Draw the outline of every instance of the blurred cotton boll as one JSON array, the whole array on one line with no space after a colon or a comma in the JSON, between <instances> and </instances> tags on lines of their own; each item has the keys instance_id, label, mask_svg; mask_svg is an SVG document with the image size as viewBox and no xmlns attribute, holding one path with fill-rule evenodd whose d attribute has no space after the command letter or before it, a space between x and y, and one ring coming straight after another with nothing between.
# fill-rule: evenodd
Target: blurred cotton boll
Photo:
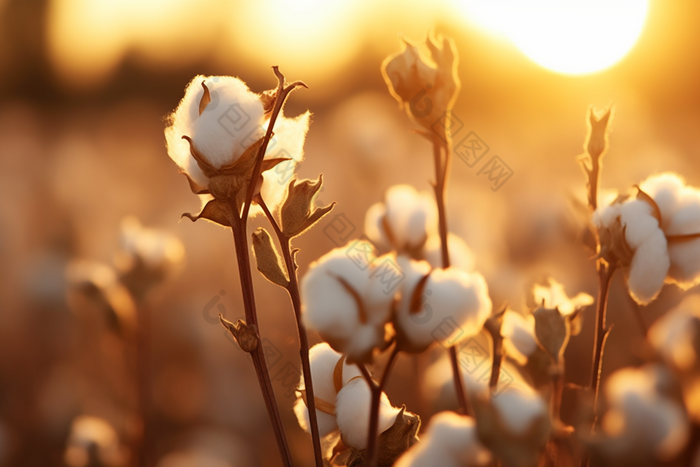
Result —
<instances>
[{"instance_id":1,"label":"blurred cotton boll","mask_svg":"<svg viewBox=\"0 0 700 467\"><path fill-rule=\"evenodd\" d=\"M367 383L362 377L351 381L341 389L337 396L336 409L338 426L344 443L358 450L366 449L369 430L371 391ZM392 406L386 394L382 393L380 403L378 433L382 433L392 426L400 410Z\"/></svg>"},{"instance_id":2,"label":"blurred cotton boll","mask_svg":"<svg viewBox=\"0 0 700 467\"><path fill-rule=\"evenodd\" d=\"M116 467L126 465L127 453L121 445L117 434L110 424L100 418L89 416L80 416L73 420L71 431L64 457L64 460L69 467L86 467L96 465L101 465L107 467Z\"/></svg>"},{"instance_id":3,"label":"blurred cotton boll","mask_svg":"<svg viewBox=\"0 0 700 467\"><path fill-rule=\"evenodd\" d=\"M523 315L515 311L507 310L504 315L501 332L504 339L503 343L508 356L512 358L517 362L522 365L526 364L529 357L537 350L539 345L535 336L535 320L532 314Z\"/></svg>"},{"instance_id":4,"label":"blurred cotton boll","mask_svg":"<svg viewBox=\"0 0 700 467\"><path fill-rule=\"evenodd\" d=\"M562 315L566 316L571 314L579 308L590 305L594 302L593 296L585 293L579 293L575 296L571 298L567 295L562 284L551 278L549 278L546 285L536 284L533 289L533 297L536 305L551 309L558 308Z\"/></svg>"},{"instance_id":5,"label":"blurred cotton boll","mask_svg":"<svg viewBox=\"0 0 700 467\"><path fill-rule=\"evenodd\" d=\"M84 297L91 301L105 312L108 322L122 332L133 332L136 326L136 306L130 292L119 280L115 271L109 266L99 263L83 260L73 260L66 267L66 279L71 288L68 297L72 309L77 313L83 313L83 307L78 304L82 303L79 298Z\"/></svg>"},{"instance_id":6,"label":"blurred cotton boll","mask_svg":"<svg viewBox=\"0 0 700 467\"><path fill-rule=\"evenodd\" d=\"M393 290L388 291L377 272L377 268L384 268L395 263L392 254L377 258L370 242L357 241L344 247L335 249L323 256L313 263L301 282L302 310L302 318L309 329L317 331L335 350L346 354L350 363L371 361L374 348L386 346L385 333L385 324L389 321L394 294Z\"/></svg>"},{"instance_id":7,"label":"blurred cotton boll","mask_svg":"<svg viewBox=\"0 0 700 467\"><path fill-rule=\"evenodd\" d=\"M406 277L401 286L401 295L395 319L395 325L399 339L399 345L407 351L420 352L424 350L434 342L439 341L446 345L452 345L478 333L491 312L492 305L484 278L479 273L470 273L454 268L432 270L426 261L416 261L403 257L399 257L399 264Z\"/></svg>"},{"instance_id":8,"label":"blurred cotton boll","mask_svg":"<svg viewBox=\"0 0 700 467\"><path fill-rule=\"evenodd\" d=\"M525 434L538 420L547 415L547 407L542 397L528 386L523 384L518 384L507 388L491 400L504 424L504 428L510 433L517 436Z\"/></svg>"},{"instance_id":9,"label":"blurred cotton boll","mask_svg":"<svg viewBox=\"0 0 700 467\"><path fill-rule=\"evenodd\" d=\"M149 268L154 270L167 269L179 265L184 259L184 246L178 238L166 231L144 228L136 218L132 217L122 219L121 228L121 241L122 249L134 260L141 261Z\"/></svg>"},{"instance_id":10,"label":"blurred cotton boll","mask_svg":"<svg viewBox=\"0 0 700 467\"><path fill-rule=\"evenodd\" d=\"M324 437L338 429L335 417L335 406L337 393L353 378L361 377L361 373L356 365L349 365L343 361L341 365L342 355L336 352L326 343L316 345L310 349L309 355L316 405L320 436ZM309 416L305 392L294 404L294 410L300 425L305 431L310 432ZM302 375L299 387L299 391L304 391L306 386Z\"/></svg>"},{"instance_id":11,"label":"blurred cotton boll","mask_svg":"<svg viewBox=\"0 0 700 467\"><path fill-rule=\"evenodd\" d=\"M415 253L424 245L429 236L437 230L437 211L433 197L427 192L417 192L411 185L396 185L386 190L384 203L376 203L368 209L365 219L365 232L370 239L382 248L387 249L393 249L400 253Z\"/></svg>"},{"instance_id":12,"label":"blurred cotton boll","mask_svg":"<svg viewBox=\"0 0 700 467\"><path fill-rule=\"evenodd\" d=\"M460 237L449 232L448 237L448 249L451 266L464 271L469 272L474 271L475 261L474 254L465 241ZM423 258L434 268L442 268L442 242L439 234L435 232L428 237L423 249Z\"/></svg>"},{"instance_id":13,"label":"blurred cotton boll","mask_svg":"<svg viewBox=\"0 0 700 467\"><path fill-rule=\"evenodd\" d=\"M446 467L471 467L487 465L491 460L491 455L480 443L477 436L474 419L466 416L461 416L453 412L441 412L431 418L426 435L422 437L421 442L415 446L401 457L395 467L431 467L435 466Z\"/></svg>"},{"instance_id":14,"label":"blurred cotton boll","mask_svg":"<svg viewBox=\"0 0 700 467\"><path fill-rule=\"evenodd\" d=\"M668 461L674 458L684 447L689 435L688 419L682 404L674 395L672 377L666 369L657 365L648 365L638 369L629 368L617 371L608 379L605 389L605 393L609 408L602 421L602 426L605 437L594 444L597 452L609 461L627 465L639 465L650 456L660 461Z\"/></svg>"},{"instance_id":15,"label":"blurred cotton boll","mask_svg":"<svg viewBox=\"0 0 700 467\"><path fill-rule=\"evenodd\" d=\"M700 295L689 295L679 305L656 321L649 330L649 341L671 366L682 371L690 371L699 362L695 343L700 326Z\"/></svg>"}]
</instances>

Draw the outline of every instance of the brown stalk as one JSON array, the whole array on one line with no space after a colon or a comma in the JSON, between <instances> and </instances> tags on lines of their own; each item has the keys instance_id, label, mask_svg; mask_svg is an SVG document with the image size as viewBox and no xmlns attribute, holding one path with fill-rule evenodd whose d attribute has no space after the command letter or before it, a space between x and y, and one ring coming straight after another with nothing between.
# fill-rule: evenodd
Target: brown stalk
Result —
<instances>
[{"instance_id":1,"label":"brown stalk","mask_svg":"<svg viewBox=\"0 0 700 467\"><path fill-rule=\"evenodd\" d=\"M451 165L451 137L449 129L446 128L445 135L447 143L442 143L436 135L432 136L436 181L433 186L435 193L438 211L439 231L441 242L441 251L442 265L443 269L450 267L450 261L448 247L448 231L445 204L445 195L447 182ZM470 410L460 370L456 347L452 346L448 351L452 369L455 388L461 414L469 414ZM442 149L444 149L445 155L444 160L442 156Z\"/></svg>"},{"instance_id":2,"label":"brown stalk","mask_svg":"<svg viewBox=\"0 0 700 467\"><path fill-rule=\"evenodd\" d=\"M310 365L309 350L309 344L306 329L302 322L300 294L297 275L297 266L291 248L291 239L284 234L261 196L257 196L256 201L262 208L274 230L279 241L289 280L286 289L291 299L295 315L299 340L300 350L299 349L306 395L306 403L309 415L312 440L316 467L323 467L322 451L316 409L316 400L314 392Z\"/></svg>"},{"instance_id":3,"label":"brown stalk","mask_svg":"<svg viewBox=\"0 0 700 467\"><path fill-rule=\"evenodd\" d=\"M366 451L367 467L377 467L378 455L378 428L381 397L385 386L394 363L399 352L398 346L395 345L389 357L383 374L378 384L374 380L364 364L357 364L371 391L371 401L368 440Z\"/></svg>"}]
</instances>

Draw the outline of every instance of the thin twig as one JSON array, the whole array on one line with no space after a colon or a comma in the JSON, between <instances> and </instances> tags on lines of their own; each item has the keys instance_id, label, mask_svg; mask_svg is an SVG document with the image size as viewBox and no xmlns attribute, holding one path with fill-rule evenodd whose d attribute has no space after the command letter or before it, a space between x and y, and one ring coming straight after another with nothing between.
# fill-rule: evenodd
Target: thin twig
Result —
<instances>
[{"instance_id":1,"label":"thin twig","mask_svg":"<svg viewBox=\"0 0 700 467\"><path fill-rule=\"evenodd\" d=\"M306 393L306 402L309 415L311 433L316 466L323 467L322 449L321 447L312 377L309 356L309 344L306 329L302 322L300 293L297 275L297 267L291 252L291 239L284 234L280 228L278 223L261 196L257 196L256 200L266 215L277 236L285 263L289 279L286 289L291 299L295 315L300 347L300 356Z\"/></svg>"}]
</instances>

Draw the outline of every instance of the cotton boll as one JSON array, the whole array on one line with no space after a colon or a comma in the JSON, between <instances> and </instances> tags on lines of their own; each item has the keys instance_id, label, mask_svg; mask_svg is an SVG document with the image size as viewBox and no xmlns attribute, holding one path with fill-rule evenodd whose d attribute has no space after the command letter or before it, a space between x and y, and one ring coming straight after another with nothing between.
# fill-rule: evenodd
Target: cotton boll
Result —
<instances>
[{"instance_id":1,"label":"cotton boll","mask_svg":"<svg viewBox=\"0 0 700 467\"><path fill-rule=\"evenodd\" d=\"M674 367L682 371L690 371L698 359L693 342L700 320L700 295L690 295L681 302L678 306L656 321L649 330L648 337L651 344L662 356L664 360Z\"/></svg>"},{"instance_id":2,"label":"cotton boll","mask_svg":"<svg viewBox=\"0 0 700 467\"><path fill-rule=\"evenodd\" d=\"M685 445L689 435L688 422L685 412L679 403L659 392L659 381L669 376L661 368L649 365L640 369L627 369L619 370L610 377L606 385L605 392L610 408L603 420L602 426L607 435L617 442L611 446L618 450L636 450L641 446L649 450L660 460L669 460L676 456Z\"/></svg>"},{"instance_id":3,"label":"cotton boll","mask_svg":"<svg viewBox=\"0 0 700 467\"><path fill-rule=\"evenodd\" d=\"M469 272L474 271L475 259L473 253L464 240L450 232L448 235L448 249L451 266L455 267L464 271ZM442 245L440 235L435 233L429 237L423 249L423 257L434 268L442 268L442 253L441 249Z\"/></svg>"},{"instance_id":4,"label":"cotton boll","mask_svg":"<svg viewBox=\"0 0 700 467\"><path fill-rule=\"evenodd\" d=\"M251 145L264 136L265 131L262 125L264 120L264 108L259 96L249 90L245 83L236 77L205 78L205 84L209 89L212 100L199 115L199 104L204 91L200 80L194 79L188 87L196 89L196 94L188 106L191 119L191 134L184 133L192 139L195 146L213 167L218 168L233 163ZM189 89L185 95L187 99Z\"/></svg>"},{"instance_id":5,"label":"cotton boll","mask_svg":"<svg viewBox=\"0 0 700 467\"><path fill-rule=\"evenodd\" d=\"M385 291L388 282L387 274L395 274L396 272L377 269L393 267L389 257L375 258L371 252L373 247L367 242L356 242L348 246L333 250L312 264L301 283L302 301L302 318L307 327L316 331L336 350L347 354L349 362L368 361L374 348L384 344L384 326L390 316L393 299L393 291ZM351 250L362 251L371 257L365 257L366 263L357 264L358 257L353 257Z\"/></svg>"},{"instance_id":6,"label":"cotton boll","mask_svg":"<svg viewBox=\"0 0 700 467\"><path fill-rule=\"evenodd\" d=\"M338 429L335 416L318 410L316 409L319 434L322 438L326 436ZM302 429L308 433L311 432L309 416L309 411L303 398L298 398L293 405L293 410L297 418L299 424Z\"/></svg>"},{"instance_id":7,"label":"cotton boll","mask_svg":"<svg viewBox=\"0 0 700 467\"><path fill-rule=\"evenodd\" d=\"M290 159L277 165L273 168L262 173L263 181L260 191L262 197L268 207L274 211L281 206L286 196L288 184L295 172L296 165L303 160L305 138L309 128L311 114L308 111L295 118L287 118L280 115L275 123L274 134L269 144L264 159ZM252 215L262 213L262 209L257 207L251 210Z\"/></svg>"},{"instance_id":8,"label":"cotton boll","mask_svg":"<svg viewBox=\"0 0 700 467\"><path fill-rule=\"evenodd\" d=\"M504 338L504 344L507 354L522 365L526 364L528 359L535 351L539 347L535 335L535 323L533 315L524 316L512 310L507 310L504 314L501 333Z\"/></svg>"},{"instance_id":9,"label":"cotton boll","mask_svg":"<svg viewBox=\"0 0 700 467\"><path fill-rule=\"evenodd\" d=\"M660 229L657 219L653 215L653 208L648 202L637 199L633 199L622 204L620 208L620 217L622 225L625 229L625 238L629 246L635 250L647 239Z\"/></svg>"},{"instance_id":10,"label":"cotton boll","mask_svg":"<svg viewBox=\"0 0 700 467\"><path fill-rule=\"evenodd\" d=\"M233 163L253 143L263 136L264 108L259 96L251 92L240 79L232 77L207 77L198 75L187 85L184 96L176 109L168 118L168 126L165 131L168 154L178 166L200 185L206 186L208 181L192 156L189 143L181 137L186 136L191 138L195 146L210 164L216 168ZM204 94L203 81L210 91L211 101L200 114L200 103Z\"/></svg>"},{"instance_id":11,"label":"cotton boll","mask_svg":"<svg viewBox=\"0 0 700 467\"><path fill-rule=\"evenodd\" d=\"M464 467L465 464L459 462L448 453L444 451L440 445L436 443L429 444L423 439L403 455L399 459L394 467Z\"/></svg>"},{"instance_id":12,"label":"cotton boll","mask_svg":"<svg viewBox=\"0 0 700 467\"><path fill-rule=\"evenodd\" d=\"M600 229L606 227L610 227L614 222L616 218L620 217L620 204L616 203L617 204L603 204L599 205L598 209L593 213L593 221L599 230ZM610 200L611 202L614 200Z\"/></svg>"},{"instance_id":13,"label":"cotton boll","mask_svg":"<svg viewBox=\"0 0 700 467\"><path fill-rule=\"evenodd\" d=\"M544 304L544 307L549 309L558 308L562 315L566 316L571 314L579 308L593 304L593 297L585 293L579 293L572 298L568 297L562 284L549 277L547 285L534 284L533 293L534 301L537 306Z\"/></svg>"},{"instance_id":14,"label":"cotton boll","mask_svg":"<svg viewBox=\"0 0 700 467\"><path fill-rule=\"evenodd\" d=\"M437 214L434 200L429 194L417 192L411 185L397 185L389 188L385 194L384 210L375 205L369 210L365 219L365 224L369 238L381 245L390 245L400 253L414 250L422 246L430 234L435 231L437 224Z\"/></svg>"},{"instance_id":15,"label":"cotton boll","mask_svg":"<svg viewBox=\"0 0 700 467\"><path fill-rule=\"evenodd\" d=\"M310 367L313 383L315 400L322 401L321 403L330 407L334 406L338 390L353 378L362 376L356 365L349 365L344 361L342 367L337 367L342 355L336 352L326 343L314 345L309 351ZM335 414L319 409L317 404L317 418L319 422L319 429L322 437L337 429ZM308 409L303 398L299 398L294 405L294 411L302 428L309 433L309 422ZM306 385L302 374L299 385L299 389L305 389Z\"/></svg>"},{"instance_id":16,"label":"cotton boll","mask_svg":"<svg viewBox=\"0 0 700 467\"><path fill-rule=\"evenodd\" d=\"M687 289L700 283L700 239L691 240L671 241L668 248L671 264L669 272L669 278L683 289Z\"/></svg>"},{"instance_id":17,"label":"cotton boll","mask_svg":"<svg viewBox=\"0 0 700 467\"><path fill-rule=\"evenodd\" d=\"M666 229L669 225L675 214L679 204L681 193L684 187L684 182L678 175L671 173L664 173L662 174L654 175L648 178L640 184L640 188L652 198L658 206L661 213L662 221L662 228Z\"/></svg>"},{"instance_id":18,"label":"cotton boll","mask_svg":"<svg viewBox=\"0 0 700 467\"><path fill-rule=\"evenodd\" d=\"M636 250L629 269L628 284L632 297L640 304L646 304L656 298L662 288L670 266L670 261L666 239L662 232L658 230L642 244Z\"/></svg>"},{"instance_id":19,"label":"cotton boll","mask_svg":"<svg viewBox=\"0 0 700 467\"><path fill-rule=\"evenodd\" d=\"M401 457L396 466L416 467L451 466L467 467L485 465L491 460L490 453L482 446L477 437L475 423L471 417L461 416L451 412L442 412L432 417L426 434L419 443Z\"/></svg>"},{"instance_id":20,"label":"cotton boll","mask_svg":"<svg viewBox=\"0 0 700 467\"><path fill-rule=\"evenodd\" d=\"M337 397L336 404L337 423L344 443L356 449L361 450L367 448L367 439L369 431L369 426L371 398L371 391L365 379L354 379L342 388ZM386 394L382 392L379 415L378 433L384 432L393 425L400 410L392 406Z\"/></svg>"},{"instance_id":21,"label":"cotton boll","mask_svg":"<svg viewBox=\"0 0 700 467\"><path fill-rule=\"evenodd\" d=\"M446 345L453 345L479 332L491 311L491 304L486 283L479 273L468 273L455 268L433 270L424 284L423 292L419 310L411 310L411 304L420 280L430 269L426 262L410 261L402 267L406 274L407 278L402 285L401 296L396 319L397 331L405 341L406 347L414 351L421 351L437 340Z\"/></svg>"},{"instance_id":22,"label":"cotton boll","mask_svg":"<svg viewBox=\"0 0 700 467\"><path fill-rule=\"evenodd\" d=\"M505 389L492 399L492 403L504 424L511 434L516 435L521 435L525 434L535 421L547 415L547 407L541 396L528 386L523 384L513 384Z\"/></svg>"},{"instance_id":23,"label":"cotton boll","mask_svg":"<svg viewBox=\"0 0 700 467\"><path fill-rule=\"evenodd\" d=\"M384 250L390 250L392 246L387 236L383 223L384 218L386 214L386 206L382 202L371 205L368 210L365 217L364 229L367 236L375 245Z\"/></svg>"},{"instance_id":24,"label":"cotton boll","mask_svg":"<svg viewBox=\"0 0 700 467\"><path fill-rule=\"evenodd\" d=\"M184 260L184 247L178 238L166 231L144 228L136 218L132 217L122 219L121 228L121 242L124 252L133 258L142 261L144 265L153 270L167 269L180 263Z\"/></svg>"}]
</instances>

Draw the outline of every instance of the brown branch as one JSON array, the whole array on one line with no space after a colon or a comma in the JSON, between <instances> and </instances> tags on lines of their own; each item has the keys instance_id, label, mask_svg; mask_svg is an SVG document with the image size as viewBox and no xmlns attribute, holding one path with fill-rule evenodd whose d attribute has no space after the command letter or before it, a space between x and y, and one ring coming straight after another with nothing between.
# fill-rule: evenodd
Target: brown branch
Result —
<instances>
[{"instance_id":1,"label":"brown branch","mask_svg":"<svg viewBox=\"0 0 700 467\"><path fill-rule=\"evenodd\" d=\"M285 235L280 228L278 223L261 196L257 196L256 201L262 208L274 230L280 244L289 280L286 289L291 299L295 315L300 347L300 358L305 385L307 406L309 417L316 467L323 467L322 449L320 439L310 362L309 353L309 344L306 329L302 322L300 293L297 275L297 267L291 252L291 239Z\"/></svg>"}]
</instances>

